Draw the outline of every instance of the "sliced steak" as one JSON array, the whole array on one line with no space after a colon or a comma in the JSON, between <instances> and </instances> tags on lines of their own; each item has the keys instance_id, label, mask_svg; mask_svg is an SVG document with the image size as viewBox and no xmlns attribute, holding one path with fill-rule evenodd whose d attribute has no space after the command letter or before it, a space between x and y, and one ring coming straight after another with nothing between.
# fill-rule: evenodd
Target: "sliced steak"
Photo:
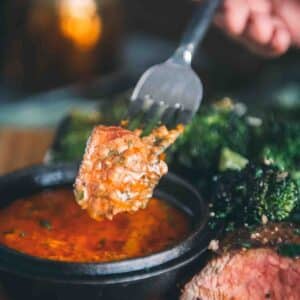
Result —
<instances>
[{"instance_id":1,"label":"sliced steak","mask_svg":"<svg viewBox=\"0 0 300 300\"><path fill-rule=\"evenodd\" d=\"M180 300L262 300L266 299L279 300L300 300L300 260L279 256L275 250L264 248L246 250L233 250L209 262L207 266L186 285Z\"/></svg>"}]
</instances>

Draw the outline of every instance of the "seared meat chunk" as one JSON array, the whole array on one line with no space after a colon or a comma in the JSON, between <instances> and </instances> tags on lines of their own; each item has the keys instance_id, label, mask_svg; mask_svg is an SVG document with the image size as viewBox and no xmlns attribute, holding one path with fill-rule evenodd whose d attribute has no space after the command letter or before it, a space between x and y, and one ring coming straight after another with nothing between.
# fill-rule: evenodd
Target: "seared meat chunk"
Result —
<instances>
[{"instance_id":1,"label":"seared meat chunk","mask_svg":"<svg viewBox=\"0 0 300 300\"><path fill-rule=\"evenodd\" d=\"M275 250L264 248L257 248L257 249L233 251L228 252L213 260L196 276L185 286L181 300L262 300L266 299L279 300L296 300L300 299L300 260L280 256Z\"/></svg>"},{"instance_id":2,"label":"seared meat chunk","mask_svg":"<svg viewBox=\"0 0 300 300\"><path fill-rule=\"evenodd\" d=\"M179 126L175 129L170 131L164 126L158 127L148 136L144 137L140 137L140 131L130 131L120 127L116 127L96 126L89 139L81 166L75 184L75 193L77 201L82 208L87 210L90 216L95 219L99 219L103 217L111 218L118 213L128 211L135 211L146 206L153 193L153 190L162 176L167 173L168 168L163 159L165 149L172 144L183 131L183 127Z\"/></svg>"}]
</instances>

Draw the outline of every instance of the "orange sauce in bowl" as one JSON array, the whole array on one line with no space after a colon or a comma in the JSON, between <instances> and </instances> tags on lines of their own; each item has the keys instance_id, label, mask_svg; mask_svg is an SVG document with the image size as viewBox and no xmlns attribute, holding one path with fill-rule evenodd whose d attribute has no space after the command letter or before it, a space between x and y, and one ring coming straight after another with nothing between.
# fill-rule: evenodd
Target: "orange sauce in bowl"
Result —
<instances>
[{"instance_id":1,"label":"orange sauce in bowl","mask_svg":"<svg viewBox=\"0 0 300 300\"><path fill-rule=\"evenodd\" d=\"M18 200L0 210L0 244L32 256L53 260L71 262L106 262L144 256L167 249L181 241L186 237L190 230L189 218L185 213L161 200L152 198L146 208L132 214L122 213L116 216L112 220L104 219L97 221L90 218L76 203L72 191L68 189L60 189L56 190L45 191L27 198Z\"/></svg>"}]
</instances>

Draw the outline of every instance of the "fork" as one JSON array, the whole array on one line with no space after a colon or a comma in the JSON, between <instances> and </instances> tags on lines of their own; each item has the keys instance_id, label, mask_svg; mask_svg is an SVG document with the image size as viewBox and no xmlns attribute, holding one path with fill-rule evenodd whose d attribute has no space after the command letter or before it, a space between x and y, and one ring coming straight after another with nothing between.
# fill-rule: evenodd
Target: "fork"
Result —
<instances>
[{"instance_id":1,"label":"fork","mask_svg":"<svg viewBox=\"0 0 300 300\"><path fill-rule=\"evenodd\" d=\"M202 40L211 22L215 12L222 0L204 0L201 6L199 6L187 28L179 46L172 56L166 62L151 67L140 78L132 93L126 118L128 121L128 129L143 128L144 133L150 132L157 124L161 123L171 128L178 124L187 124L198 110L203 96L203 87L200 79L191 67L192 60L195 52L198 46Z\"/></svg>"}]
</instances>

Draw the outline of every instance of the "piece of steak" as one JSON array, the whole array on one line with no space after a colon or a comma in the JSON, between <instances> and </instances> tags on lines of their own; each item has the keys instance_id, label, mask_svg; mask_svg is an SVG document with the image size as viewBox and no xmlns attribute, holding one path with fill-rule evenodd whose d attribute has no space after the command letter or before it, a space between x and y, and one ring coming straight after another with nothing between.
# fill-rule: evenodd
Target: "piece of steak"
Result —
<instances>
[{"instance_id":1,"label":"piece of steak","mask_svg":"<svg viewBox=\"0 0 300 300\"><path fill-rule=\"evenodd\" d=\"M232 250L209 262L207 266L185 286L180 300L262 300L266 299L279 300L300 300L300 259L296 259L280 256L275 250L268 248L257 248L246 250Z\"/></svg>"},{"instance_id":2,"label":"piece of steak","mask_svg":"<svg viewBox=\"0 0 300 300\"><path fill-rule=\"evenodd\" d=\"M77 202L82 208L87 210L90 216L95 219L101 219L102 217L113 218L114 215L122 212L135 211L146 206L149 200L152 196L153 190L161 177L167 173L168 168L163 158L165 149L172 144L183 131L183 126L179 126L175 129L169 130L164 126L159 127L154 129L149 136L140 137L140 131L130 131L121 127L113 126L97 126L93 130L88 142L84 156L75 184L75 193Z\"/></svg>"}]
</instances>

